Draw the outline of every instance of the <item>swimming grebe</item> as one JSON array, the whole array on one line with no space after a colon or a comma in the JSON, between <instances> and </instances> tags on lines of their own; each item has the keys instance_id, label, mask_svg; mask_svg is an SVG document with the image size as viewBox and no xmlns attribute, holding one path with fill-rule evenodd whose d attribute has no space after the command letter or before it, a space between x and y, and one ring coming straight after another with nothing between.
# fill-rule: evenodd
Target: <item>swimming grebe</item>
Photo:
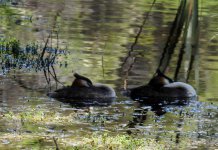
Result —
<instances>
[{"instance_id":1,"label":"swimming grebe","mask_svg":"<svg viewBox=\"0 0 218 150\"><path fill-rule=\"evenodd\" d=\"M80 75L76 73L74 75L75 79L72 84L71 86L68 86L61 89L59 89L53 92L51 92L47 94L49 97L56 98L75 99L89 99L108 98L112 98L116 97L116 94L113 88L110 87L102 84L93 84L91 80L86 77Z\"/></svg>"}]
</instances>

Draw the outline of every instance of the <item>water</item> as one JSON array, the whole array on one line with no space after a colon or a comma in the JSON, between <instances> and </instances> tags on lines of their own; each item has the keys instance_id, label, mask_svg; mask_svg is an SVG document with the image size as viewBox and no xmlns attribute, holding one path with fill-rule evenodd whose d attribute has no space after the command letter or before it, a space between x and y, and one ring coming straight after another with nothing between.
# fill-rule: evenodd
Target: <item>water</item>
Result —
<instances>
[{"instance_id":1,"label":"water","mask_svg":"<svg viewBox=\"0 0 218 150\"><path fill-rule=\"evenodd\" d=\"M142 105L121 94L124 87L132 88L147 83L157 68L161 54L168 36L171 24L174 19L179 3L170 1L157 1L148 15L152 1L94 1L90 0L78 1L44 1L20 0L6 3L0 7L1 20L0 31L1 38L15 37L24 45L35 42L39 43L43 46L50 32L53 31L52 38L48 45L67 52L57 57L57 62L54 66L59 81L65 85L71 84L74 72L80 73L96 82L107 84L115 88L118 96L116 100L105 106L80 107L63 103L47 97L46 94L49 90L43 71L35 71L31 69L12 70L5 74L1 71L0 82L0 131L3 135L0 139L0 147L7 148L14 147L13 143L14 139L6 135L12 134L17 137L21 134L25 137L31 136L37 138L47 138L46 145L54 145L51 137L56 136L66 141L75 135L85 136L94 132L108 132L113 135L120 134L127 134L154 139L169 145L181 148L185 145L189 148L213 149L217 148L217 104L218 95L216 90L218 85L217 74L217 42L218 38L217 27L218 18L216 8L217 4L215 0L200 3L199 14L200 29L199 34L199 53L189 79L189 83L194 86L198 94L198 100L191 101L186 105L174 105L156 106ZM137 44L131 54L135 57L135 62L131 69L131 57L126 64L124 62L135 40L136 35L146 15L148 16ZM172 61L168 73L172 78L176 67L176 56ZM179 75L179 81L185 81L187 67L184 65ZM25 141L23 145L33 145L34 141ZM50 85L55 89L54 80Z\"/></svg>"}]
</instances>

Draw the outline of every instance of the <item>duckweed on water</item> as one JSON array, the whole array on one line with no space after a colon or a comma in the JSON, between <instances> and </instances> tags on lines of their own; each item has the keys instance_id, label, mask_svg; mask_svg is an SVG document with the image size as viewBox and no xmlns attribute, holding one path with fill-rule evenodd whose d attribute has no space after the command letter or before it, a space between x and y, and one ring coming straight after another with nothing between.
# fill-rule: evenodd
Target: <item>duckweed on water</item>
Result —
<instances>
[{"instance_id":1,"label":"duckweed on water","mask_svg":"<svg viewBox=\"0 0 218 150\"><path fill-rule=\"evenodd\" d=\"M76 121L76 113L71 113L65 116L60 115L60 113L52 111L47 111L41 108L29 109L23 112L10 112L2 114L0 118L0 121L7 123L7 129L1 129L0 145L0 149L20 148L47 149L52 149L58 146L61 149L160 149L165 146L152 140L145 138L139 138L127 135L110 135L106 132L102 133L104 134L95 132L90 134L88 133L82 135L80 134L71 134L75 131L70 131L70 128L75 125ZM58 128L53 129L53 131L49 130L53 124ZM54 141L54 136L57 141L57 146ZM69 130L69 132L64 132L64 129ZM68 128L65 127L68 126Z\"/></svg>"},{"instance_id":2,"label":"duckweed on water","mask_svg":"<svg viewBox=\"0 0 218 150\"><path fill-rule=\"evenodd\" d=\"M122 149L132 149L130 150L136 149L140 150L141 149L145 150L146 149L152 150L153 149L157 150L159 149L163 149L165 146L150 139L142 138L135 138L131 136L126 135L122 135L110 136L107 134L100 135L94 134L87 138L83 138L84 143L82 143L78 145L73 147L73 149L95 149L97 150L102 149L115 149L113 150Z\"/></svg>"},{"instance_id":3,"label":"duckweed on water","mask_svg":"<svg viewBox=\"0 0 218 150\"><path fill-rule=\"evenodd\" d=\"M12 121L16 121L20 120L23 124L28 123L35 123L44 125L47 124L60 124L64 123L65 124L69 124L73 121L76 116L75 112L74 114L73 112L68 115L62 115L58 112L54 111L49 111L39 108L31 108L24 111L15 113L11 111L2 115L2 118L8 120ZM74 122L75 124L75 121Z\"/></svg>"},{"instance_id":4,"label":"duckweed on water","mask_svg":"<svg viewBox=\"0 0 218 150\"><path fill-rule=\"evenodd\" d=\"M5 128L0 127L0 149L15 149L13 148L22 149L54 149L58 147L60 149L65 149L74 150L78 149L87 150L96 150L106 150L104 149L113 150L120 150L124 149L131 150L143 150L150 149L148 150L171 149L185 149L194 148L193 145L203 145L206 141L199 141L197 142L194 138L193 140L184 138L181 142L179 146L173 141L170 141L170 139L163 141L158 141L155 139L148 138L145 134L141 134L138 132L134 134L128 135L124 133L118 133L118 131L95 131L85 130L81 129L88 127L83 124L89 124L87 120L82 119L77 115L80 114L86 116L89 114L84 110L77 110L68 112L64 114L59 113L59 109L55 110L49 110L42 107L41 108L35 107L37 108L25 108L25 110L21 112L14 112L10 111L6 113L2 113L0 116L0 123L3 123ZM166 139L171 137L165 137ZM76 125L76 130L74 130Z\"/></svg>"},{"instance_id":5,"label":"duckweed on water","mask_svg":"<svg viewBox=\"0 0 218 150\"><path fill-rule=\"evenodd\" d=\"M153 140L144 138L139 139L126 135L109 136L108 134L99 135L97 134L93 134L89 136L85 137L81 137L75 136L71 138L59 138L61 139L56 138L57 142L57 147L55 144L54 139L54 135L46 135L48 136L42 135L35 136L28 134L17 135L15 134L12 135L8 134L4 134L0 139L1 142L5 142L5 144L0 146L1 149L20 148L42 149L54 149L54 148L74 150L78 149L85 150L98 150L106 150L104 149L113 150L120 150L124 149L131 150L135 149L140 150L145 150L147 149L152 150L167 149L167 147ZM10 145L6 145L10 143Z\"/></svg>"}]
</instances>

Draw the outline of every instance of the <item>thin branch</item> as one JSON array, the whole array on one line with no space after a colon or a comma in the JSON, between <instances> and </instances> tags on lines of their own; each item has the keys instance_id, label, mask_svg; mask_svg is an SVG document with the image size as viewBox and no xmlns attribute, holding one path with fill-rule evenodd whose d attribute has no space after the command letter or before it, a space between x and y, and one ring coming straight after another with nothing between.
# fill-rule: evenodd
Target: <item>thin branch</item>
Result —
<instances>
[{"instance_id":1,"label":"thin branch","mask_svg":"<svg viewBox=\"0 0 218 150\"><path fill-rule=\"evenodd\" d=\"M49 73L57 83L60 83L63 87L64 85L64 84L60 82L57 78L54 67L52 66L51 67L54 74L54 76L52 73L49 68Z\"/></svg>"},{"instance_id":2,"label":"thin branch","mask_svg":"<svg viewBox=\"0 0 218 150\"><path fill-rule=\"evenodd\" d=\"M43 60L44 55L49 41L49 39L51 35L51 33L49 33L49 36L48 36L44 46L42 52L40 59Z\"/></svg>"},{"instance_id":3,"label":"thin branch","mask_svg":"<svg viewBox=\"0 0 218 150\"><path fill-rule=\"evenodd\" d=\"M143 22L142 23L139 27L138 33L136 34L134 42L132 44L128 53L128 55L125 59L123 65L122 63L122 67L125 65L128 60L129 57L131 57L132 53L134 50L134 48L138 42L138 40L143 30L143 28L146 22L153 7L156 1L157 0L154 0L149 10L144 18Z\"/></svg>"},{"instance_id":4,"label":"thin branch","mask_svg":"<svg viewBox=\"0 0 218 150\"><path fill-rule=\"evenodd\" d=\"M53 140L55 144L56 148L56 150L59 150L59 147L57 142L58 138L53 137Z\"/></svg>"},{"instance_id":5,"label":"thin branch","mask_svg":"<svg viewBox=\"0 0 218 150\"><path fill-rule=\"evenodd\" d=\"M129 60L133 61L128 65L128 69L127 69L124 81L124 89L128 88L127 87L128 75L132 68L135 62L135 57L132 56L132 52L134 51L134 47L137 45L138 41L139 38L143 30L143 28L146 22L153 7L156 1L157 0L154 0L149 10L144 18L144 19L140 27L139 28L138 32L135 37L135 39L131 46L129 52L128 50L128 54L124 61L122 65L122 68L124 68L124 67L129 61Z\"/></svg>"}]
</instances>

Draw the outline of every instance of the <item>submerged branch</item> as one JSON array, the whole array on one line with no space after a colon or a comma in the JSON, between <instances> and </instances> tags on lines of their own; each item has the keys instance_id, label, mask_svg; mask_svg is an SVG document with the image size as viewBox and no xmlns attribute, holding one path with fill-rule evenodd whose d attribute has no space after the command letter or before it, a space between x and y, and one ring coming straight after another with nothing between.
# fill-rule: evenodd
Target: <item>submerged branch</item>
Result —
<instances>
[{"instance_id":1,"label":"submerged branch","mask_svg":"<svg viewBox=\"0 0 218 150\"><path fill-rule=\"evenodd\" d=\"M122 69L124 69L126 65L127 66L126 69L127 68L125 72L124 87L125 90L127 88L127 84L129 72L130 72L135 62L135 58L136 57L132 56L132 51L133 53L134 49L138 42L140 36L143 30L143 26L144 27L147 20L151 11L152 11L152 9L155 4L156 0L153 0L153 2L149 10L145 16L142 23L139 27L139 29L135 37L135 39L131 46L129 51L128 52L127 58L126 56L125 59L122 65Z\"/></svg>"},{"instance_id":2,"label":"submerged branch","mask_svg":"<svg viewBox=\"0 0 218 150\"><path fill-rule=\"evenodd\" d=\"M139 27L139 29L135 37L135 39L131 46L129 52L128 50L128 55L125 59L123 64L122 65L122 69L123 67L127 62L130 57L132 57L132 53L134 50L134 48L138 42L138 40L143 30L143 28L146 22L153 7L156 1L157 0L154 0L149 10L145 16L142 23ZM134 63L134 60L131 65L130 65L131 67ZM127 69L130 70L132 69Z\"/></svg>"}]
</instances>

